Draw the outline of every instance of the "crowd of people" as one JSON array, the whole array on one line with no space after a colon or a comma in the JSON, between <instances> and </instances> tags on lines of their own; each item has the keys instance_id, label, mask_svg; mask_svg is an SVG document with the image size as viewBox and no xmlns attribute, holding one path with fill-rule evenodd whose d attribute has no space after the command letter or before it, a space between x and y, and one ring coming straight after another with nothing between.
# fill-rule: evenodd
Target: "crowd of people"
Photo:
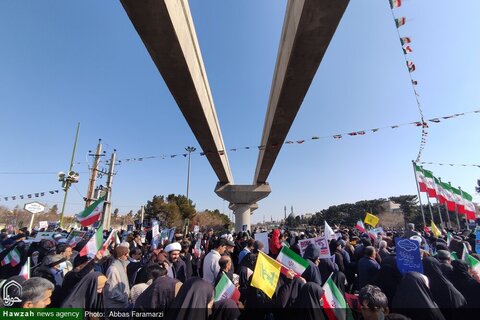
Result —
<instances>
[{"instance_id":1,"label":"crowd of people","mask_svg":"<svg viewBox=\"0 0 480 320\"><path fill-rule=\"evenodd\" d=\"M13 285L6 290L9 296L21 295L16 302L3 307L32 308L83 308L100 318L111 318L110 310L134 312L169 319L303 319L323 319L327 317L323 305L324 285L330 277L349 304L348 319L458 319L462 313L480 311L480 270L459 258L467 253L480 261L475 249L475 233L468 231L443 230L442 236L416 231L413 224L408 224L406 229L386 229L375 237L352 228L335 227L336 238L329 241L331 258L320 258L320 246L310 243L304 251L303 258L309 263L302 275L297 275L291 270L280 275L275 292L271 298L251 283L259 252L268 247L268 255L275 259L284 245L300 255L299 241L322 235L321 229L300 230L274 229L269 233L268 246L255 238L256 232L215 232L211 228L203 233L175 234L171 240L153 244L151 230L144 239L139 232L118 232L121 237L119 243L114 241L104 252L100 251L93 256L79 254L89 239L81 240L72 247L66 241L66 231L59 229L55 238L33 242L34 235L23 228L14 234L8 234L3 229L0 235L0 272L1 286L13 280L21 285L21 290ZM417 240L421 249L423 273L415 272L400 273L396 261L395 240L398 237ZM225 274L240 292L239 300L225 299L215 301L215 288ZM20 255L16 264L9 263L6 258L13 249ZM20 275L28 258L31 262L28 279Z\"/></svg>"}]
</instances>

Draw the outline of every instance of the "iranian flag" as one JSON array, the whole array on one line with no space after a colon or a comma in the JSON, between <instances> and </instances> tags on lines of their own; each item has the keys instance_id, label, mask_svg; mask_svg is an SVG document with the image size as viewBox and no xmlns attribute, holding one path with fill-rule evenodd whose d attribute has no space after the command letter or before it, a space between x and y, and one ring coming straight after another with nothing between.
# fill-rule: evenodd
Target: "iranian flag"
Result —
<instances>
[{"instance_id":1,"label":"iranian flag","mask_svg":"<svg viewBox=\"0 0 480 320\"><path fill-rule=\"evenodd\" d=\"M351 314L345 299L340 291L335 284L330 276L323 286L324 294L322 298L323 302L323 307L327 316L329 320L337 320L335 319L343 320L348 318L352 318Z\"/></svg>"},{"instance_id":2,"label":"iranian flag","mask_svg":"<svg viewBox=\"0 0 480 320\"><path fill-rule=\"evenodd\" d=\"M240 297L240 293L239 291L234 284L230 280L224 272L223 272L222 276L220 280L215 288L215 292L214 299L215 297L215 302L226 299L231 299L238 303Z\"/></svg>"},{"instance_id":3,"label":"iranian flag","mask_svg":"<svg viewBox=\"0 0 480 320\"><path fill-rule=\"evenodd\" d=\"M390 0L390 4L392 9L395 8L397 8L401 6L401 0Z\"/></svg>"},{"instance_id":4,"label":"iranian flag","mask_svg":"<svg viewBox=\"0 0 480 320\"><path fill-rule=\"evenodd\" d=\"M457 206L458 213L461 214L465 214L464 200L463 199L462 195L462 191L459 189L452 187L452 192L454 200Z\"/></svg>"},{"instance_id":5,"label":"iranian flag","mask_svg":"<svg viewBox=\"0 0 480 320\"><path fill-rule=\"evenodd\" d=\"M447 241L447 246L449 246L452 238L452 236L450 232L448 232L447 235L447 239L446 243Z\"/></svg>"},{"instance_id":6,"label":"iranian flag","mask_svg":"<svg viewBox=\"0 0 480 320\"><path fill-rule=\"evenodd\" d=\"M117 230L112 230L109 235L107 239L99 251L100 252L101 252L103 256L106 253L104 252L108 252L108 248L112 242L116 241L117 234ZM103 241L103 237L102 235L102 239Z\"/></svg>"},{"instance_id":7,"label":"iranian flag","mask_svg":"<svg viewBox=\"0 0 480 320\"><path fill-rule=\"evenodd\" d=\"M13 267L17 266L20 262L21 261L21 257L20 253L16 247L9 252L8 253L1 262L1 266L9 265L9 264Z\"/></svg>"},{"instance_id":8,"label":"iranian flag","mask_svg":"<svg viewBox=\"0 0 480 320\"><path fill-rule=\"evenodd\" d=\"M413 72L417 69L416 68L413 62L411 61L407 61L407 65L409 72Z\"/></svg>"},{"instance_id":9,"label":"iranian flag","mask_svg":"<svg viewBox=\"0 0 480 320\"><path fill-rule=\"evenodd\" d=\"M413 51L410 46L405 46L407 47L402 48L404 52L404 54L409 54L409 53L413 52Z\"/></svg>"},{"instance_id":10,"label":"iranian flag","mask_svg":"<svg viewBox=\"0 0 480 320\"><path fill-rule=\"evenodd\" d=\"M400 38L400 39L402 46L406 44L411 43L411 39L408 37L404 37Z\"/></svg>"},{"instance_id":11,"label":"iranian flag","mask_svg":"<svg viewBox=\"0 0 480 320\"><path fill-rule=\"evenodd\" d=\"M26 262L25 263L22 267L21 271L20 271L19 275L23 277L27 280L30 279L30 257L28 257Z\"/></svg>"},{"instance_id":12,"label":"iranian flag","mask_svg":"<svg viewBox=\"0 0 480 320\"><path fill-rule=\"evenodd\" d=\"M94 257L98 251L102 248L103 240L103 226L100 226L95 233L81 250L79 254L80 256L84 256L86 255L90 258Z\"/></svg>"},{"instance_id":13,"label":"iranian flag","mask_svg":"<svg viewBox=\"0 0 480 320\"><path fill-rule=\"evenodd\" d=\"M445 191L444 191L442 186L440 180L435 177L434 176L435 188L437 196L437 199L440 204L444 204L446 202Z\"/></svg>"},{"instance_id":14,"label":"iranian flag","mask_svg":"<svg viewBox=\"0 0 480 320\"><path fill-rule=\"evenodd\" d=\"M415 168L416 178L421 192L427 192L427 186L426 184L424 171L422 167L418 166L415 163Z\"/></svg>"},{"instance_id":15,"label":"iranian flag","mask_svg":"<svg viewBox=\"0 0 480 320\"><path fill-rule=\"evenodd\" d=\"M76 215L76 219L80 222L82 226L86 227L91 225L99 220L101 215L103 211L103 207L105 199L104 197L101 197L83 211L79 213Z\"/></svg>"},{"instance_id":16,"label":"iranian flag","mask_svg":"<svg viewBox=\"0 0 480 320\"><path fill-rule=\"evenodd\" d=\"M436 193L435 182L434 177L432 172L428 170L424 170L424 175L426 187L426 191L428 195L428 197L434 198L436 197Z\"/></svg>"},{"instance_id":17,"label":"iranian flag","mask_svg":"<svg viewBox=\"0 0 480 320\"><path fill-rule=\"evenodd\" d=\"M279 262L285 266L291 269L299 275L302 275L305 270L309 265L307 261L293 251L287 247L283 246L276 259Z\"/></svg>"},{"instance_id":18,"label":"iranian flag","mask_svg":"<svg viewBox=\"0 0 480 320\"><path fill-rule=\"evenodd\" d=\"M450 211L455 211L455 202L452 189L450 185L450 184L442 182L441 181L441 185L443 189L443 194L447 208Z\"/></svg>"},{"instance_id":19,"label":"iranian flag","mask_svg":"<svg viewBox=\"0 0 480 320\"><path fill-rule=\"evenodd\" d=\"M462 190L462 194L463 200L464 209L467 219L471 220L475 220L476 218L476 210L475 206L472 201L473 199L471 195L466 192Z\"/></svg>"},{"instance_id":20,"label":"iranian flag","mask_svg":"<svg viewBox=\"0 0 480 320\"><path fill-rule=\"evenodd\" d=\"M480 261L473 257L467 253L466 260L466 261L475 272L479 273L480 271Z\"/></svg>"},{"instance_id":21,"label":"iranian flag","mask_svg":"<svg viewBox=\"0 0 480 320\"><path fill-rule=\"evenodd\" d=\"M405 25L406 21L406 18L404 17L400 17L402 18L397 18L396 17L395 22L398 29L399 27Z\"/></svg>"},{"instance_id":22,"label":"iranian flag","mask_svg":"<svg viewBox=\"0 0 480 320\"><path fill-rule=\"evenodd\" d=\"M356 229L363 233L365 233L366 232L365 227L362 221L360 220L358 221L357 222L355 226Z\"/></svg>"}]
</instances>

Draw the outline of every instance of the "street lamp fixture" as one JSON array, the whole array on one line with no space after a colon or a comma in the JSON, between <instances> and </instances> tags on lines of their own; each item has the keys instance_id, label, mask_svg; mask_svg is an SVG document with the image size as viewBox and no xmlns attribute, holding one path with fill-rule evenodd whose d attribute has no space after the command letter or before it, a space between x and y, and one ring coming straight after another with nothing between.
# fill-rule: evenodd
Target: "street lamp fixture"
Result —
<instances>
[{"instance_id":1,"label":"street lamp fixture","mask_svg":"<svg viewBox=\"0 0 480 320\"><path fill-rule=\"evenodd\" d=\"M79 173L78 173L74 171L69 171L67 175L63 172L59 172L58 175L58 181L62 182L62 188L65 192L65 194L62 209L60 216L60 226L62 226L63 222L63 218L66 201L67 196L69 188L70 188L71 184L76 183L78 183L79 177Z\"/></svg>"}]
</instances>

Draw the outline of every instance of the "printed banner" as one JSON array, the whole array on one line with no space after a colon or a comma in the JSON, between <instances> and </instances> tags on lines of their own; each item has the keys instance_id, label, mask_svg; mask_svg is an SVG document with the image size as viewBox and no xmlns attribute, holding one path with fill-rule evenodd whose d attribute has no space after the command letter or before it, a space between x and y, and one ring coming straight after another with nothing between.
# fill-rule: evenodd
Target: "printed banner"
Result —
<instances>
[{"instance_id":1,"label":"printed banner","mask_svg":"<svg viewBox=\"0 0 480 320\"><path fill-rule=\"evenodd\" d=\"M418 272L423 273L423 269L420 250L419 245L417 241L407 239L399 238L395 238L396 252L396 256L397 266L402 275L406 274L407 272L414 271Z\"/></svg>"},{"instance_id":2,"label":"printed banner","mask_svg":"<svg viewBox=\"0 0 480 320\"><path fill-rule=\"evenodd\" d=\"M39 232L34 240L34 242L39 242L44 239L53 240L54 232Z\"/></svg>"},{"instance_id":3,"label":"printed banner","mask_svg":"<svg viewBox=\"0 0 480 320\"><path fill-rule=\"evenodd\" d=\"M476 233L475 248L477 253L480 253L480 229L478 228L476 229Z\"/></svg>"},{"instance_id":4,"label":"printed banner","mask_svg":"<svg viewBox=\"0 0 480 320\"><path fill-rule=\"evenodd\" d=\"M321 250L320 251L320 258L323 259L327 259L331 258L329 247L327 239L323 236L324 237L319 237L300 240L299 245L302 258L303 257L306 247L311 243L319 245Z\"/></svg>"},{"instance_id":5,"label":"printed banner","mask_svg":"<svg viewBox=\"0 0 480 320\"><path fill-rule=\"evenodd\" d=\"M262 243L264 246L264 248L262 250L264 253L268 255L269 253L269 245L268 232L265 232L261 233L256 233L254 236L255 240L262 242Z\"/></svg>"}]
</instances>

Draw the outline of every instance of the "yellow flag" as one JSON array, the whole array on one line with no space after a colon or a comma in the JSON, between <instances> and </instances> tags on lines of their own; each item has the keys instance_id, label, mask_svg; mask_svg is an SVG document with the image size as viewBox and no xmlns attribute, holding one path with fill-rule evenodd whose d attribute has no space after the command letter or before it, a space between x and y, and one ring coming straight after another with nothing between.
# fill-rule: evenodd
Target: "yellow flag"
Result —
<instances>
[{"instance_id":1,"label":"yellow flag","mask_svg":"<svg viewBox=\"0 0 480 320\"><path fill-rule=\"evenodd\" d=\"M257 288L261 290L270 298L272 297L275 291L278 281L280 273L281 268L281 264L269 257L267 255L260 251L257 259L256 264L251 283L252 286Z\"/></svg>"},{"instance_id":2,"label":"yellow flag","mask_svg":"<svg viewBox=\"0 0 480 320\"><path fill-rule=\"evenodd\" d=\"M364 222L374 227L378 224L379 220L379 218L378 217L373 215L373 214L367 212L365 217Z\"/></svg>"},{"instance_id":3,"label":"yellow flag","mask_svg":"<svg viewBox=\"0 0 480 320\"><path fill-rule=\"evenodd\" d=\"M433 220L431 222L431 230L434 235L438 238L440 235L441 237L441 231L438 229Z\"/></svg>"}]
</instances>

